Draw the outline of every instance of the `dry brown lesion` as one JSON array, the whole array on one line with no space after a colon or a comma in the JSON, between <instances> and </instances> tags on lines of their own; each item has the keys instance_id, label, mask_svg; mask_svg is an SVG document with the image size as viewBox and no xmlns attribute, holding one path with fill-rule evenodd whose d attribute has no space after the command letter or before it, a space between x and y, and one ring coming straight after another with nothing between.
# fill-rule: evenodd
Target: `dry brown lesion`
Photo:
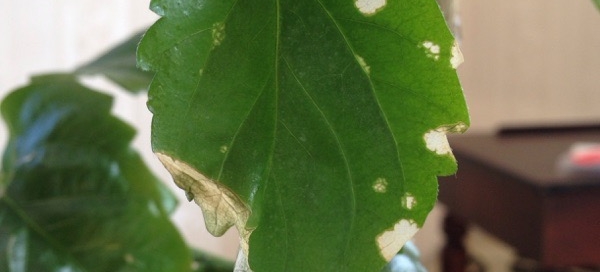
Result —
<instances>
[{"instance_id":1,"label":"dry brown lesion","mask_svg":"<svg viewBox=\"0 0 600 272\"><path fill-rule=\"evenodd\" d=\"M251 231L245 228L246 223L251 213L250 208L230 189L216 181L210 179L202 174L190 165L182 161L176 159L166 154L158 152L156 155L173 177L175 183L181 188L186 191L186 195L194 200L201 208L204 215L205 224L208 231L215 236L222 236L231 226L236 226L240 234L241 246L247 253L247 242Z\"/></svg>"}]
</instances>

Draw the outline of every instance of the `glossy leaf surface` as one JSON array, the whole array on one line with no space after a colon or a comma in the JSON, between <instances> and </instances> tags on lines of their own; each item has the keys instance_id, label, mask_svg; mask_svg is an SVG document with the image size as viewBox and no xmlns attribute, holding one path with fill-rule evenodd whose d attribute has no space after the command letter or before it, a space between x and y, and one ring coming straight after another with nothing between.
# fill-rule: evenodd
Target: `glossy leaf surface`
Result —
<instances>
[{"instance_id":1,"label":"glossy leaf surface","mask_svg":"<svg viewBox=\"0 0 600 272\"><path fill-rule=\"evenodd\" d=\"M447 131L463 131L468 124L468 115L455 70L462 58L435 1L259 0L215 1L153 0L150 7L162 17L146 34L138 50L139 65L158 72L150 88L149 106L153 114L153 147L180 187L202 207L209 231L218 236L233 224L239 228L251 269L257 271L379 271L420 227L437 199L437 176L454 173L456 166L444 136Z\"/></svg>"},{"instance_id":2,"label":"glossy leaf surface","mask_svg":"<svg viewBox=\"0 0 600 272\"><path fill-rule=\"evenodd\" d=\"M128 146L134 134L133 129L110 114L112 98L82 86L70 75L50 75L36 78L30 84L11 93L2 103L2 114L10 130L9 144L4 154L0 202L0 271L190 271L192 254L167 216L175 207L175 199L145 166L144 161Z\"/></svg>"},{"instance_id":3,"label":"glossy leaf surface","mask_svg":"<svg viewBox=\"0 0 600 272\"><path fill-rule=\"evenodd\" d=\"M96 59L82 66L76 70L76 73L84 75L93 74L102 74L126 90L133 92L137 92L146 91L155 73L142 70L136 66L136 49L143 33L137 33L118 45L101 55Z\"/></svg>"}]
</instances>

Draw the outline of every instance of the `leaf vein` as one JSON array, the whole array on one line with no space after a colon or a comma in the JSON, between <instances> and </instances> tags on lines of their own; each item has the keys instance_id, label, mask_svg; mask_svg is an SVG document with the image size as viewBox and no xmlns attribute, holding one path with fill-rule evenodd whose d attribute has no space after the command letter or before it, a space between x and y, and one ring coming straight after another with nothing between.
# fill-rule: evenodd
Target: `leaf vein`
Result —
<instances>
[{"instance_id":1,"label":"leaf vein","mask_svg":"<svg viewBox=\"0 0 600 272\"><path fill-rule=\"evenodd\" d=\"M221 176L225 166L225 164L234 145L241 130L244 125L248 120L248 117L251 115L259 101L262 96L267 89L268 83L270 79L268 77L266 81L264 84L261 92L257 95L255 100L252 105L247 112L236 130L233 137L228 146L228 149L231 151L226 152L224 157L217 177L217 181L220 181Z\"/></svg>"},{"instance_id":2,"label":"leaf vein","mask_svg":"<svg viewBox=\"0 0 600 272\"><path fill-rule=\"evenodd\" d=\"M193 102L197 96L201 81L203 77L204 76L200 75L197 80L196 85L189 100L184 116L188 115L191 110ZM233 2L231 7L225 15L223 22L224 26L229 21L232 11L235 7L238 4L239 0L235 0L237 1ZM214 45L210 47L208 54L204 63L202 67L206 67L206 66L212 58L215 47L214 48ZM211 29L213 28L208 28Z\"/></svg>"},{"instance_id":3,"label":"leaf vein","mask_svg":"<svg viewBox=\"0 0 600 272\"><path fill-rule=\"evenodd\" d=\"M321 108L316 102L313 98L308 92L298 77L293 71L289 63L286 59L282 57L282 58L290 72L302 90L304 94L313 105L317 109L333 135L339 149L342 155L350 184L350 189L353 197L351 198L352 202L352 213L350 219L351 224L349 230L350 234L353 230L357 211L356 204L356 199L357 195L354 189L355 183L353 176L351 172L350 167L347 156L342 145L339 137L333 126ZM344 255L348 251L352 237L351 234L346 237L348 237L344 251Z\"/></svg>"},{"instance_id":4,"label":"leaf vein","mask_svg":"<svg viewBox=\"0 0 600 272\"><path fill-rule=\"evenodd\" d=\"M400 166L400 171L405 171L402 168L402 163L400 154L399 145L390 123L389 119L385 113L377 95L373 80L369 74L363 68L362 70L369 83L370 89L374 99L377 104L380 113L388 131L396 147L396 154L398 162ZM355 50L345 32L340 25L337 20L333 15L326 7L321 0L315 0L322 8L336 28L343 39L348 49L354 56L358 55ZM344 253L345 256L350 246L350 241L351 237L348 237L348 239ZM359 61L355 56L354 60L357 66L361 67ZM400 185L404 185L401 182Z\"/></svg>"}]
</instances>

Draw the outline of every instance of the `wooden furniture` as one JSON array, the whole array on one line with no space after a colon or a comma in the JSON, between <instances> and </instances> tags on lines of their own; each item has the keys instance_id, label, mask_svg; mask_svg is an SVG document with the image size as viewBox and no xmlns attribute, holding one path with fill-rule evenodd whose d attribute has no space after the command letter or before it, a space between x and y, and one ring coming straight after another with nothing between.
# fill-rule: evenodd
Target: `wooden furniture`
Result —
<instances>
[{"instance_id":1,"label":"wooden furniture","mask_svg":"<svg viewBox=\"0 0 600 272\"><path fill-rule=\"evenodd\" d=\"M464 232L463 223L475 223L515 248L521 256L536 260L541 271L560 271L564 268L574 266L600 267L600 173L568 173L559 169L557 162L575 142L600 142L600 127L583 127L563 129L523 129L507 130L497 135L482 135L450 137L451 146L460 166L456 176L440 178L440 189L439 200L449 208L449 214L445 226L449 242L444 252L444 271L463 271L466 260L460 241Z\"/></svg>"}]
</instances>

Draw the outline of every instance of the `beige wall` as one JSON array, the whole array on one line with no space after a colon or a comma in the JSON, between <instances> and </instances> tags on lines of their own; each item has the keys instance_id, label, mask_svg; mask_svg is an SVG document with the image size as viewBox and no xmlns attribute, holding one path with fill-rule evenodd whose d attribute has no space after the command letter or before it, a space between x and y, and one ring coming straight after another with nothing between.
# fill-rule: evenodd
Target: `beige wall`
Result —
<instances>
[{"instance_id":1,"label":"beige wall","mask_svg":"<svg viewBox=\"0 0 600 272\"><path fill-rule=\"evenodd\" d=\"M462 48L466 61L459 69L472 117L472 127L474 131L491 129L506 123L523 122L527 123L557 121L565 122L574 121L600 121L600 14L589 0L514 0L492 1L460 0L460 9L462 20Z\"/></svg>"},{"instance_id":2,"label":"beige wall","mask_svg":"<svg viewBox=\"0 0 600 272\"><path fill-rule=\"evenodd\" d=\"M462 47L466 61L459 69L472 117L472 131L487 131L505 123L551 121L600 121L600 16L589 0L505 0L501 1L461 0L459 10L462 16ZM0 96L4 96L9 89L27 82L29 74L60 69L69 69L93 56L138 29L150 24L156 17L146 9L149 1L134 0L24 0L20 1L0 0L2 4L0 11ZM202 225L198 208L184 200L175 220L192 244L202 246L222 255L234 257L237 245L234 233L227 234L229 238L218 240L209 236ZM149 115L144 106L144 98L120 95L116 111L139 128L141 132L136 141L148 161L160 169L150 153L148 139ZM439 224L444 212L439 207L430 217L426 226L417 239L432 271L436 271L435 258L442 243ZM4 145L6 137L5 128L0 126L0 144ZM91 83L112 87L98 78ZM166 172L157 170L167 180ZM183 193L178 191L179 196L183 199Z\"/></svg>"},{"instance_id":3,"label":"beige wall","mask_svg":"<svg viewBox=\"0 0 600 272\"><path fill-rule=\"evenodd\" d=\"M458 0L461 23L462 50L465 60L459 71L473 123L468 133L490 132L505 124L521 124L591 122L600 123L600 13L589 0L507 0L497 1L475 0ZM514 253L501 243L481 232L476 230L467 239L472 253L491 265L488 271L507 272ZM417 235L416 240L423 254L423 260L432 272L438 271L439 262L436 258L444 242L441 232L441 222L446 210L440 205L430 215L425 227Z\"/></svg>"}]
</instances>

